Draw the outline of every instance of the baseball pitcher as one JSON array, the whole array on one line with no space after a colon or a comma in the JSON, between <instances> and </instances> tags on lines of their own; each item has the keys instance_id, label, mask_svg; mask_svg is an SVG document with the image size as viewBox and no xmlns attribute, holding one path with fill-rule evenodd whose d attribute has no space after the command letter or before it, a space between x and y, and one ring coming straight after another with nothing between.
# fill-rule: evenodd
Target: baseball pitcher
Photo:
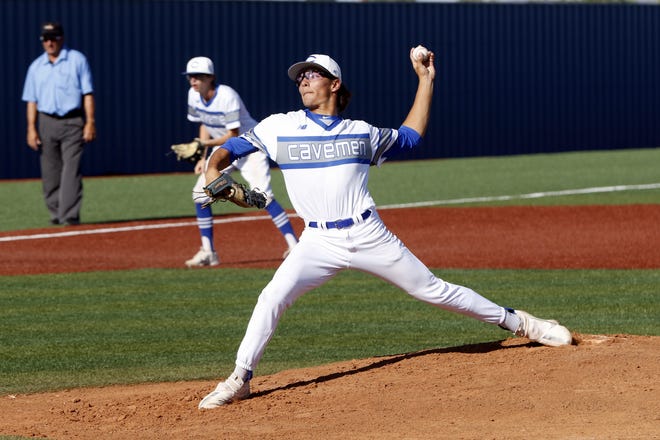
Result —
<instances>
[{"instance_id":1,"label":"baseball pitcher","mask_svg":"<svg viewBox=\"0 0 660 440\"><path fill-rule=\"evenodd\" d=\"M238 351L235 371L200 402L199 408L214 408L249 396L251 378L282 315L300 296L330 280L342 270L354 269L373 274L391 283L418 300L442 309L458 313L507 329L515 334L551 346L568 345L573 340L570 332L555 321L539 319L523 311L502 307L468 288L445 281L435 276L382 222L367 186L371 166L378 166L398 152L418 147L427 128L436 72L433 52L414 53L412 48L408 56L418 79L417 93L409 113L398 129L375 127L365 121L344 119L339 115L349 103L350 94L344 82L339 65L329 55L315 54L289 68L288 76L296 85L305 109L269 116L242 136L230 140L210 157L205 179L211 183L232 160L260 150L277 162L282 170L289 195L295 209L306 225L299 242L260 294Z\"/></svg>"}]
</instances>

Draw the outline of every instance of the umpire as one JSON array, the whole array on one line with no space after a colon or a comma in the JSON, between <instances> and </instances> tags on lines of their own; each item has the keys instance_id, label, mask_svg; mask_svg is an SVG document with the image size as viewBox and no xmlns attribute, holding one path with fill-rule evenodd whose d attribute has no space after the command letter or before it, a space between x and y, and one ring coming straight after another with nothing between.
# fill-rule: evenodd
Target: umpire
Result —
<instances>
[{"instance_id":1,"label":"umpire","mask_svg":"<svg viewBox=\"0 0 660 440\"><path fill-rule=\"evenodd\" d=\"M46 22L41 29L41 37L44 53L32 62L27 72L22 98L27 104L27 143L30 148L40 153L40 161L44 199L50 214L50 224L74 225L79 224L83 190L82 185L81 160L84 143L94 141L96 134L92 74L86 58L81 52L70 49L64 45L64 29L58 22Z\"/></svg>"}]
</instances>

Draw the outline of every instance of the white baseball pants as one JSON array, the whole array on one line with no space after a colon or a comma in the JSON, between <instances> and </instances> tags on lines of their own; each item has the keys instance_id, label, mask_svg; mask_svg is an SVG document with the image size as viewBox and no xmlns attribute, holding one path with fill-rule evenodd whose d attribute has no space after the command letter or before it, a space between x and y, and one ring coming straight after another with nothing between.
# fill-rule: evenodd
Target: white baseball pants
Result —
<instances>
[{"instance_id":1,"label":"white baseball pants","mask_svg":"<svg viewBox=\"0 0 660 440\"><path fill-rule=\"evenodd\" d=\"M298 243L278 269L269 283L260 294L237 354L236 365L247 370L255 369L284 312L300 296L330 280L341 270L356 269L373 274L397 286L415 298L440 308L472 317L487 323L501 324L505 317L505 309L468 288L446 282L438 278L418 259L414 256L398 238L387 229L373 208L372 215L363 223L344 229L330 229L326 230L306 227Z\"/></svg>"}]
</instances>

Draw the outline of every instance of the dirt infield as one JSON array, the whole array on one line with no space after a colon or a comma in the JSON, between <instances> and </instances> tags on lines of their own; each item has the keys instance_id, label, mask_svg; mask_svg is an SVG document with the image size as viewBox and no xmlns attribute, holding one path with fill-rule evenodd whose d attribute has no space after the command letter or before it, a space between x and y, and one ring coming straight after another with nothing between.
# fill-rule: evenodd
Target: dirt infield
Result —
<instances>
[{"instance_id":1,"label":"dirt infield","mask_svg":"<svg viewBox=\"0 0 660 440\"><path fill-rule=\"evenodd\" d=\"M216 385L216 381L170 383L78 389L31 395L0 396L0 433L54 439L407 439L660 439L660 337L575 334L575 345L551 349L520 339L341 362L312 368L286 371L253 379L253 396L246 401L211 411L197 411L197 402ZM386 224L430 267L459 268L660 268L660 205L572 207L444 208L381 211ZM144 224L86 225L67 229L55 228L17 233L1 233L0 248L0 275L130 269L138 267L177 267L196 250L198 240L194 219L152 222L148 225L180 224L167 229L128 230ZM248 214L240 222L215 225L221 254L234 256L222 265L234 267L276 267L286 246L267 218ZM47 234L85 232L81 234L47 239ZM89 233L116 227L127 228L121 232ZM15 237L42 234L37 240ZM294 227L299 231L303 225L296 217Z\"/></svg>"},{"instance_id":2,"label":"dirt infield","mask_svg":"<svg viewBox=\"0 0 660 440\"><path fill-rule=\"evenodd\" d=\"M611 269L660 268L660 205L646 205L565 207L449 208L433 208L409 210L384 210L379 212L385 222L421 260L431 267L454 268L607 268ZM153 222L89 225L75 227L0 233L0 240L13 236L40 236L48 234L83 234L58 237L0 242L0 275L130 269L135 268L178 268L198 250L199 238L194 219L178 219ZM286 247L267 215L251 213L230 218L242 220L214 225L217 247L224 267L276 268ZM291 220L297 232L302 230L302 221L296 217ZM113 229L120 232L88 234Z\"/></svg>"}]
</instances>

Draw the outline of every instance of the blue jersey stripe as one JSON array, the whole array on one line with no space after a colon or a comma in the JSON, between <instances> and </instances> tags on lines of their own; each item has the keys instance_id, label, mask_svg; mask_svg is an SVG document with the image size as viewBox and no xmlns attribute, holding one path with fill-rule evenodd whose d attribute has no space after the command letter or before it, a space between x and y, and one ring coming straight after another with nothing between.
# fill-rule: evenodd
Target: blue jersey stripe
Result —
<instances>
[{"instance_id":1,"label":"blue jersey stripe","mask_svg":"<svg viewBox=\"0 0 660 440\"><path fill-rule=\"evenodd\" d=\"M371 161L367 159L355 158L344 159L335 161L321 162L305 162L295 163L279 164L279 169L301 169L320 168L324 168L348 164L356 164L369 165Z\"/></svg>"},{"instance_id":2,"label":"blue jersey stripe","mask_svg":"<svg viewBox=\"0 0 660 440\"><path fill-rule=\"evenodd\" d=\"M302 142L317 141L340 140L346 139L365 138L369 138L369 133L358 133L354 134L346 134L326 136L303 136L281 137L277 137L277 142Z\"/></svg>"}]
</instances>

